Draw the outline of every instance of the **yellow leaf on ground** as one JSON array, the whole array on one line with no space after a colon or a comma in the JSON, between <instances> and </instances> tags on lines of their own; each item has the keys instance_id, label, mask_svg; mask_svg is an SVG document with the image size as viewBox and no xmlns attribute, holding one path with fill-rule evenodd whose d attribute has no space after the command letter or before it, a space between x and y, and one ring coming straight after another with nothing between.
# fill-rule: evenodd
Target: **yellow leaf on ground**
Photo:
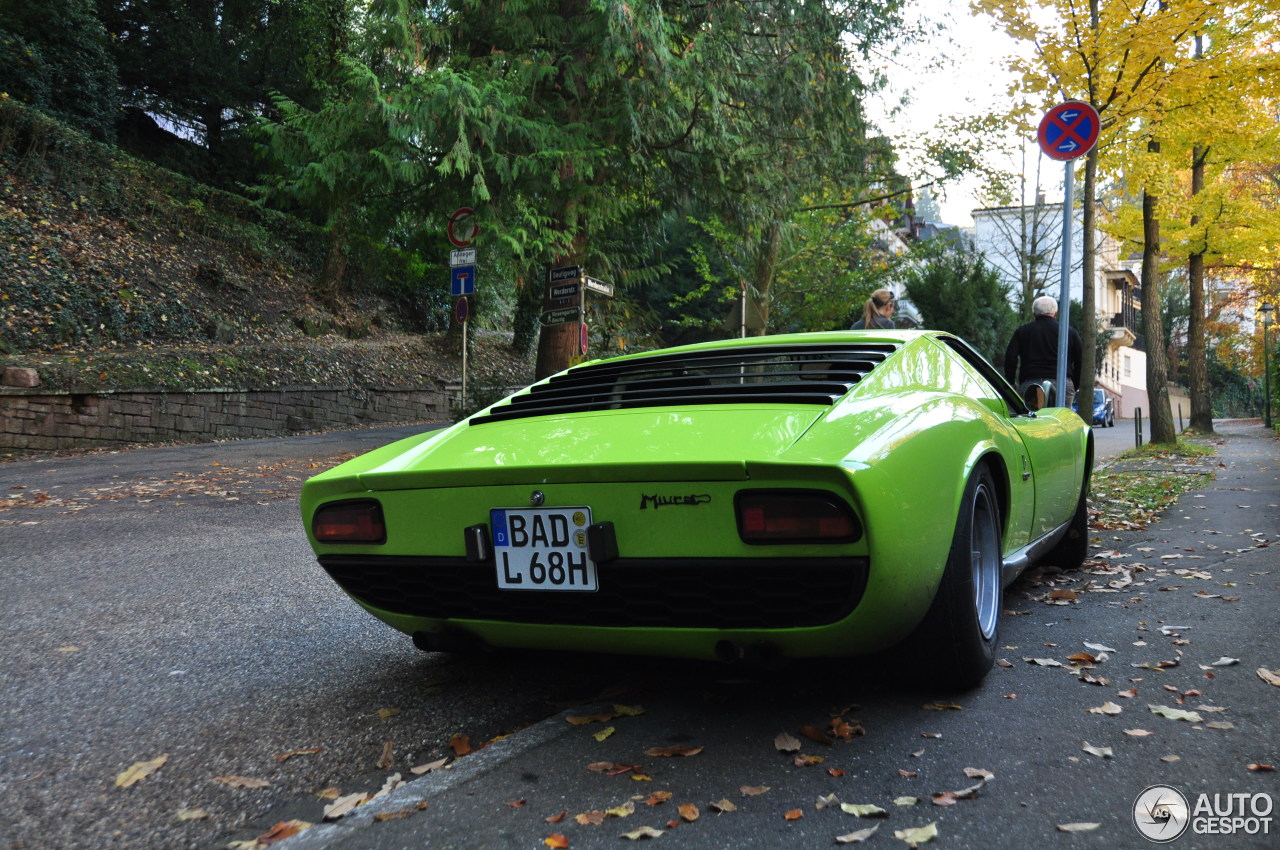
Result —
<instances>
[{"instance_id":1,"label":"yellow leaf on ground","mask_svg":"<svg viewBox=\"0 0 1280 850\"><path fill-rule=\"evenodd\" d=\"M129 787L154 773L168 761L168 754L164 754L152 760L133 764L125 771L117 775L115 783L116 787Z\"/></svg>"},{"instance_id":2,"label":"yellow leaf on ground","mask_svg":"<svg viewBox=\"0 0 1280 850\"><path fill-rule=\"evenodd\" d=\"M935 821L927 826L895 831L894 837L907 843L912 847L929 842L938 835L937 825Z\"/></svg>"},{"instance_id":3,"label":"yellow leaf on ground","mask_svg":"<svg viewBox=\"0 0 1280 850\"><path fill-rule=\"evenodd\" d=\"M680 814L683 819L688 822L694 822L699 818L700 812L697 806L692 803L682 803L677 807Z\"/></svg>"}]
</instances>

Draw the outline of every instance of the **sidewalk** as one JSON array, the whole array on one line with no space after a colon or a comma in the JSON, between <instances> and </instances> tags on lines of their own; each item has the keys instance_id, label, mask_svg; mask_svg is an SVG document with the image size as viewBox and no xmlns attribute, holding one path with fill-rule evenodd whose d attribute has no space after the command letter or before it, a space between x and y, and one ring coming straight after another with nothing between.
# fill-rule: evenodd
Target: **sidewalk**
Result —
<instances>
[{"instance_id":1,"label":"sidewalk","mask_svg":"<svg viewBox=\"0 0 1280 850\"><path fill-rule=\"evenodd\" d=\"M274 845L285 850L416 850L421 848L618 847L622 835L648 826L670 847L830 847L835 837L881 825L867 846L898 847L894 831L937 824L936 847L1025 846L1052 841L1083 847L1147 846L1133 827L1133 800L1145 787L1166 781L1189 792L1267 794L1277 804L1270 835L1183 835L1175 847L1272 847L1280 827L1280 774L1247 768L1280 760L1280 689L1262 679L1258 667L1280 672L1280 561L1274 543L1280 531L1280 442L1257 423L1226 422L1204 488L1187 494L1145 531L1095 532L1092 569L1065 577L1081 598L1070 605L1046 605L1043 587L1021 582L1006 592L1002 641L1008 665L995 668L982 689L965 694L923 693L893 681L875 662L796 664L774 675L738 674L732 668L637 662L629 659L569 659L566 663L617 664L622 682L637 674L644 681L610 701L571 709L421 777L341 818ZM1114 660L1097 661L1104 688L1052 667L1022 662L1033 655L1064 659L1090 640L1108 645ZM803 736L806 724L826 730L833 714L858 724L867 734L828 745ZM978 793L947 806L930 804L931 794L975 786L965 768L983 768L996 774ZM779 732L797 736L802 752L825 760L805 767L774 745ZM1200 723L1169 720L1148 710L1152 704L1202 710ZM881 806L887 819L860 818L841 811L840 802ZM1125 564L1133 583L1116 590L1104 571ZM1064 836L1060 824L1096 823L1091 830ZM701 748L684 756L654 754L670 747ZM1119 718L1092 709L1104 703L1124 708ZM1081 744L1111 749L1113 756L1095 756ZM581 726L566 720L601 715ZM644 708L633 717L616 706Z\"/></svg>"}]
</instances>

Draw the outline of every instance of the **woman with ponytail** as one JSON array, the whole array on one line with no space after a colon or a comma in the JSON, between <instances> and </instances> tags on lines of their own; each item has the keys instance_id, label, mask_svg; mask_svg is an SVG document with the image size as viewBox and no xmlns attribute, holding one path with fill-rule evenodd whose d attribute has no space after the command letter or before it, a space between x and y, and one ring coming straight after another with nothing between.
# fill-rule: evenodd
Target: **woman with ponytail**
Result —
<instances>
[{"instance_id":1,"label":"woman with ponytail","mask_svg":"<svg viewBox=\"0 0 1280 850\"><path fill-rule=\"evenodd\" d=\"M895 295L889 289L879 289L872 293L864 307L863 316L852 325L851 330L874 329L894 329L896 326L892 318L896 303Z\"/></svg>"}]
</instances>

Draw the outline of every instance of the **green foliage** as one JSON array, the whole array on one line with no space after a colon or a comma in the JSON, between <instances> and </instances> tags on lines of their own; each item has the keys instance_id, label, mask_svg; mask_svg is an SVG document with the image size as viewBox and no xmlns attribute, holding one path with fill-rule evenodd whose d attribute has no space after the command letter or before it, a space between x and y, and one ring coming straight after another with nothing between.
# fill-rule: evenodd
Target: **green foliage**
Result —
<instances>
[{"instance_id":1,"label":"green foliage","mask_svg":"<svg viewBox=\"0 0 1280 850\"><path fill-rule=\"evenodd\" d=\"M1209 384L1212 389L1213 417L1244 418L1261 416L1265 403L1264 396L1265 383L1258 377L1245 375L1223 363L1211 350L1206 358ZM1274 393L1279 388L1273 376L1272 387ZM1276 361L1272 361L1273 369Z\"/></svg>"},{"instance_id":2,"label":"green foliage","mask_svg":"<svg viewBox=\"0 0 1280 850\"><path fill-rule=\"evenodd\" d=\"M120 105L115 65L108 51L108 36L95 12L93 0L0 0L0 91L99 140L111 140Z\"/></svg>"},{"instance_id":3,"label":"green foliage","mask_svg":"<svg viewBox=\"0 0 1280 850\"><path fill-rule=\"evenodd\" d=\"M993 364L1001 364L1010 337L1017 324L1016 315L1010 306L998 272L986 264L980 256L969 252L950 252L935 256L929 256L919 265L912 268L906 275L906 295L919 311L925 327L950 332L964 339Z\"/></svg>"}]
</instances>

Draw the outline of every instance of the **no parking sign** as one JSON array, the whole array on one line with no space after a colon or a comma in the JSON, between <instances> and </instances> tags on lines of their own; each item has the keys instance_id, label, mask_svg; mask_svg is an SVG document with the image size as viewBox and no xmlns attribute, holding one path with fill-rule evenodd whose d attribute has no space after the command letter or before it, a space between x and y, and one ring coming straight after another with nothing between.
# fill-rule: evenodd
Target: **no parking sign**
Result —
<instances>
[{"instance_id":1,"label":"no parking sign","mask_svg":"<svg viewBox=\"0 0 1280 850\"><path fill-rule=\"evenodd\" d=\"M1039 126L1037 136L1040 147L1047 157L1059 161L1069 161L1089 152L1097 142L1100 130L1100 118L1096 109L1087 103L1076 101L1068 101L1049 110L1042 119Z\"/></svg>"}]
</instances>

